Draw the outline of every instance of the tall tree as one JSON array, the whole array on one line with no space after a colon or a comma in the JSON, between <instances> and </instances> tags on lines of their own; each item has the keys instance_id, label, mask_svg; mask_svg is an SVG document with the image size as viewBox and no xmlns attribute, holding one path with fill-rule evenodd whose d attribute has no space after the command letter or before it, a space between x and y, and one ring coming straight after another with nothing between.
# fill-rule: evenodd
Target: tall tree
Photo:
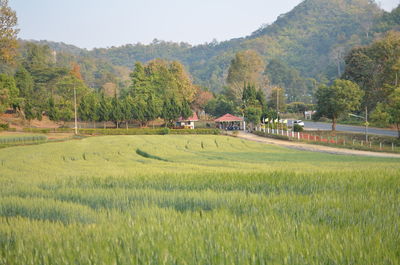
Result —
<instances>
[{"instance_id":1,"label":"tall tree","mask_svg":"<svg viewBox=\"0 0 400 265\"><path fill-rule=\"evenodd\" d=\"M259 124L263 115L266 111L266 101L265 96L261 89L257 90L254 85L249 84L243 88L243 94L242 98L243 102L243 113L246 121L252 126Z\"/></svg>"},{"instance_id":2,"label":"tall tree","mask_svg":"<svg viewBox=\"0 0 400 265\"><path fill-rule=\"evenodd\" d=\"M265 75L267 75L269 81L270 87L282 87L286 91L288 102L301 101L306 101L311 102L313 96L313 92L305 78L301 77L300 72L293 67L288 65L280 60L276 59L269 60L269 62L265 70Z\"/></svg>"},{"instance_id":3,"label":"tall tree","mask_svg":"<svg viewBox=\"0 0 400 265\"><path fill-rule=\"evenodd\" d=\"M109 97L106 97L104 93L101 94L103 95L101 95L98 109L97 109L99 121L104 123L104 130L106 127L106 122L110 120L111 118L111 112L112 108L111 101Z\"/></svg>"},{"instance_id":4,"label":"tall tree","mask_svg":"<svg viewBox=\"0 0 400 265\"><path fill-rule=\"evenodd\" d=\"M73 101L74 97L74 90L76 90L77 101L79 105L79 103L82 97L91 92L90 90L83 81L78 79L75 76L69 75L63 77L57 82L56 87L56 91L57 95L65 99L67 99Z\"/></svg>"},{"instance_id":5,"label":"tall tree","mask_svg":"<svg viewBox=\"0 0 400 265\"><path fill-rule=\"evenodd\" d=\"M93 122L93 127L95 127L95 122L99 120L98 113L99 101L96 93L88 93L87 94L83 96L80 102L78 109L79 116L82 121Z\"/></svg>"},{"instance_id":6,"label":"tall tree","mask_svg":"<svg viewBox=\"0 0 400 265\"><path fill-rule=\"evenodd\" d=\"M129 127L129 121L133 119L134 113L134 105L135 103L133 99L130 95L129 95L122 99L122 112L123 120L125 123L126 129L130 128Z\"/></svg>"},{"instance_id":7,"label":"tall tree","mask_svg":"<svg viewBox=\"0 0 400 265\"><path fill-rule=\"evenodd\" d=\"M182 118L185 119L186 119L192 116L193 114L193 112L191 108L190 107L189 102L185 100L182 104L181 109L181 113L180 113Z\"/></svg>"},{"instance_id":8,"label":"tall tree","mask_svg":"<svg viewBox=\"0 0 400 265\"><path fill-rule=\"evenodd\" d=\"M163 106L161 113L161 118L163 118L166 126L173 126L173 122L177 120L181 115L181 108L180 106L175 99L175 98L171 97L173 98L167 99L165 100Z\"/></svg>"},{"instance_id":9,"label":"tall tree","mask_svg":"<svg viewBox=\"0 0 400 265\"><path fill-rule=\"evenodd\" d=\"M111 120L115 123L117 128L119 128L119 125L121 121L123 121L124 118L123 113L123 106L121 101L116 97L115 96L112 100L112 107L110 116Z\"/></svg>"},{"instance_id":10,"label":"tall tree","mask_svg":"<svg viewBox=\"0 0 400 265\"><path fill-rule=\"evenodd\" d=\"M315 118L326 117L332 119L332 131L336 131L336 123L338 118L342 115L357 110L360 106L362 97L364 93L357 84L347 80L335 80L333 84L329 87L325 86L321 86L317 91L316 95L317 101L317 112Z\"/></svg>"},{"instance_id":11,"label":"tall tree","mask_svg":"<svg viewBox=\"0 0 400 265\"><path fill-rule=\"evenodd\" d=\"M16 86L14 78L10 76L4 74L0 74L0 112L5 112L3 111L10 107L16 108L14 107L18 104L18 99L19 92Z\"/></svg>"},{"instance_id":12,"label":"tall tree","mask_svg":"<svg viewBox=\"0 0 400 265\"><path fill-rule=\"evenodd\" d=\"M284 88L275 86L276 87L272 87L271 91L268 97L268 106L272 109L277 111L278 112L283 112L286 108L286 103L285 92Z\"/></svg>"},{"instance_id":13,"label":"tall tree","mask_svg":"<svg viewBox=\"0 0 400 265\"><path fill-rule=\"evenodd\" d=\"M243 93L243 85L249 83L253 84L259 88L265 85L264 75L263 74L265 67L263 60L257 52L253 50L245 50L247 51L238 52L235 57L232 61L228 71L227 82L231 91L231 93L237 101L241 100Z\"/></svg>"},{"instance_id":14,"label":"tall tree","mask_svg":"<svg viewBox=\"0 0 400 265\"><path fill-rule=\"evenodd\" d=\"M205 108L205 112L216 117L218 117L228 113L233 114L237 112L233 102L225 97L224 95L219 95L218 97L211 100L206 104ZM241 114L243 113L238 112Z\"/></svg>"},{"instance_id":15,"label":"tall tree","mask_svg":"<svg viewBox=\"0 0 400 265\"><path fill-rule=\"evenodd\" d=\"M390 116L390 122L396 125L398 132L398 137L400 140L400 87L397 87L389 97L388 112Z\"/></svg>"},{"instance_id":16,"label":"tall tree","mask_svg":"<svg viewBox=\"0 0 400 265\"><path fill-rule=\"evenodd\" d=\"M13 62L16 55L17 49L17 35L19 31L16 27L17 25L17 17L15 12L10 8L8 4L8 0L0 0L0 62L3 63L8 64Z\"/></svg>"},{"instance_id":17,"label":"tall tree","mask_svg":"<svg viewBox=\"0 0 400 265\"><path fill-rule=\"evenodd\" d=\"M21 97L26 98L31 98L34 92L34 82L32 77L30 73L23 67L19 67L16 72L15 76L15 80L17 88L19 89L19 93Z\"/></svg>"},{"instance_id":18,"label":"tall tree","mask_svg":"<svg viewBox=\"0 0 400 265\"><path fill-rule=\"evenodd\" d=\"M53 98L50 98L48 101L48 105L46 113L49 119L53 121L58 121L60 120L59 109L57 107L55 102Z\"/></svg>"},{"instance_id":19,"label":"tall tree","mask_svg":"<svg viewBox=\"0 0 400 265\"><path fill-rule=\"evenodd\" d=\"M372 44L370 46L354 48L345 59L346 63L345 73L343 74L343 78L357 83L365 93L363 104L365 106L371 111L381 102L386 104L388 101L388 96L393 92L393 88L400 84L400 32L390 32L382 38L377 40Z\"/></svg>"},{"instance_id":20,"label":"tall tree","mask_svg":"<svg viewBox=\"0 0 400 265\"><path fill-rule=\"evenodd\" d=\"M147 101L145 106L144 113L144 121L143 125L147 126L148 121L152 121L159 117L161 112L162 107L160 99L154 94L156 93L150 93Z\"/></svg>"},{"instance_id":21,"label":"tall tree","mask_svg":"<svg viewBox=\"0 0 400 265\"><path fill-rule=\"evenodd\" d=\"M24 116L27 121L28 119L29 127L31 127L31 121L37 117L37 115L32 105L29 101L25 101L24 112Z\"/></svg>"},{"instance_id":22,"label":"tall tree","mask_svg":"<svg viewBox=\"0 0 400 265\"><path fill-rule=\"evenodd\" d=\"M331 50L330 57L332 61L336 64L337 68L337 78L340 78L342 74L341 68L343 63L344 63L345 52L345 48L342 46L336 46Z\"/></svg>"},{"instance_id":23,"label":"tall tree","mask_svg":"<svg viewBox=\"0 0 400 265\"><path fill-rule=\"evenodd\" d=\"M70 72L70 74L80 80L83 80L81 73L80 66L75 62L73 63L72 64L72 68Z\"/></svg>"},{"instance_id":24,"label":"tall tree","mask_svg":"<svg viewBox=\"0 0 400 265\"><path fill-rule=\"evenodd\" d=\"M54 67L53 59L52 57L51 50L48 46L44 46L29 42L22 45L22 66L29 72L36 75L36 73L42 70L50 67Z\"/></svg>"},{"instance_id":25,"label":"tall tree","mask_svg":"<svg viewBox=\"0 0 400 265\"><path fill-rule=\"evenodd\" d=\"M197 111L204 110L204 109L208 102L214 98L213 93L209 92L211 91L203 90L202 88L198 87L196 87L196 91L195 98L192 104L193 109Z\"/></svg>"}]
</instances>

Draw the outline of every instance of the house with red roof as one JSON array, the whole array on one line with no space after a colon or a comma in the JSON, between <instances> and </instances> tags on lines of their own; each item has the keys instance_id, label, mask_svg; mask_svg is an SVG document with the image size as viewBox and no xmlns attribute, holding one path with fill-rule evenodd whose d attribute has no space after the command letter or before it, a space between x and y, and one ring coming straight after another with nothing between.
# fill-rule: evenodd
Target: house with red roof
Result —
<instances>
[{"instance_id":1,"label":"house with red roof","mask_svg":"<svg viewBox=\"0 0 400 265\"><path fill-rule=\"evenodd\" d=\"M192 129L196 128L195 127L195 122L199 121L198 117L196 112L193 112L193 115L190 117L186 119L180 117L176 123L177 128L178 127L182 127Z\"/></svg>"},{"instance_id":2,"label":"house with red roof","mask_svg":"<svg viewBox=\"0 0 400 265\"><path fill-rule=\"evenodd\" d=\"M244 125L244 120L242 117L238 117L230 114L228 113L219 118L215 119L215 123L216 123L218 128L220 129L229 130L240 130L244 128L245 124Z\"/></svg>"}]
</instances>

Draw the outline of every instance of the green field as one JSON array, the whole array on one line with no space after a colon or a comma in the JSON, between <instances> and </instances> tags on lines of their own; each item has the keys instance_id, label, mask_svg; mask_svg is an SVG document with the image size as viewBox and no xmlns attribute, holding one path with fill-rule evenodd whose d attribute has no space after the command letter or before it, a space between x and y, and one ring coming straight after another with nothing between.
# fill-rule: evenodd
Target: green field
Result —
<instances>
[{"instance_id":1,"label":"green field","mask_svg":"<svg viewBox=\"0 0 400 265\"><path fill-rule=\"evenodd\" d=\"M0 149L0 264L9 265L50 264L279 264L400 264L400 160L334 155L298 151L221 136L169 136L108 136L30 146L23 146Z\"/></svg>"}]
</instances>

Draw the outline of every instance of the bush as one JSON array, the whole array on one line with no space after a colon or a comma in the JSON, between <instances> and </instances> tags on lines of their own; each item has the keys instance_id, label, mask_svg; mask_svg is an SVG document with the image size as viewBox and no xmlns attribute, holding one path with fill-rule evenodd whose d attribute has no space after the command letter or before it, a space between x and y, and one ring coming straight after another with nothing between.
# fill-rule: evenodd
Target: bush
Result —
<instances>
[{"instance_id":1,"label":"bush","mask_svg":"<svg viewBox=\"0 0 400 265\"><path fill-rule=\"evenodd\" d=\"M164 129L163 127L160 131L160 134L163 135L168 135L170 133L170 129L166 127Z\"/></svg>"},{"instance_id":2,"label":"bush","mask_svg":"<svg viewBox=\"0 0 400 265\"><path fill-rule=\"evenodd\" d=\"M221 131L218 129L180 129L176 130L171 130L170 134L193 134L204 135L208 135L212 134L213 135L217 135L221 134Z\"/></svg>"},{"instance_id":3,"label":"bush","mask_svg":"<svg viewBox=\"0 0 400 265\"><path fill-rule=\"evenodd\" d=\"M7 123L0 123L0 129L6 130L9 129L9 124Z\"/></svg>"},{"instance_id":4,"label":"bush","mask_svg":"<svg viewBox=\"0 0 400 265\"><path fill-rule=\"evenodd\" d=\"M293 131L296 132L303 132L304 130L305 129L301 126L297 124L296 123L293 127Z\"/></svg>"},{"instance_id":5,"label":"bush","mask_svg":"<svg viewBox=\"0 0 400 265\"><path fill-rule=\"evenodd\" d=\"M23 130L24 132L37 133L50 133L51 129L37 128L24 128Z\"/></svg>"},{"instance_id":6,"label":"bush","mask_svg":"<svg viewBox=\"0 0 400 265\"><path fill-rule=\"evenodd\" d=\"M371 113L370 118L370 119L375 126L380 127L388 127L390 124L390 116L385 107L382 103L379 103L374 111Z\"/></svg>"},{"instance_id":7,"label":"bush","mask_svg":"<svg viewBox=\"0 0 400 265\"><path fill-rule=\"evenodd\" d=\"M70 133L74 132L74 128L56 128L55 127L54 132L66 133Z\"/></svg>"}]
</instances>

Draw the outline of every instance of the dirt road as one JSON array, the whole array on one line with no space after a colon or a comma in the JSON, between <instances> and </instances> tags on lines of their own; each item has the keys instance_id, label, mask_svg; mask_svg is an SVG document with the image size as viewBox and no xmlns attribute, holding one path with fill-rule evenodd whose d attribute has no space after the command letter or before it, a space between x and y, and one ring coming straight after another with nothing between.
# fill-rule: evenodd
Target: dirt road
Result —
<instances>
[{"instance_id":1,"label":"dirt road","mask_svg":"<svg viewBox=\"0 0 400 265\"><path fill-rule=\"evenodd\" d=\"M356 150L337 148L319 145L308 144L297 142L293 142L262 137L249 133L240 132L237 136L239 138L259 142L261 143L277 145L289 148L300 150L316 152L327 153L341 155L349 155L364 156L375 157L396 158L400 158L400 154L385 153Z\"/></svg>"}]
</instances>

